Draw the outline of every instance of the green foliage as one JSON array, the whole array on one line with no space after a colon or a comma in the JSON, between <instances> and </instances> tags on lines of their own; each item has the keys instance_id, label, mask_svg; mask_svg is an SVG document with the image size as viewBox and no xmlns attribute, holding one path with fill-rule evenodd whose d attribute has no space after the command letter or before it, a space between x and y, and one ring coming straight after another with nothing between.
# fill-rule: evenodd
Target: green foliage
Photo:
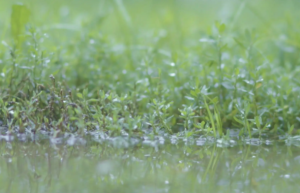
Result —
<instances>
[{"instance_id":1,"label":"green foliage","mask_svg":"<svg viewBox=\"0 0 300 193\"><path fill-rule=\"evenodd\" d=\"M228 130L237 129L241 137L257 137L262 138L287 134L291 136L299 134L300 121L299 86L299 40L297 20L297 12L291 4L285 4L277 0L271 11L267 2L255 0L256 4L244 0L241 4L234 1L222 2L215 4L211 2L186 1L138 1L134 0L122 1L99 1L90 0L86 3L79 2L71 5L65 1L44 2L33 0L27 5L18 4L12 5L11 22L11 36L5 35L4 21L0 21L0 32L3 36L0 58L1 123L11 132L41 132L46 131L56 136L68 132L82 135L93 132L103 132L111 136L127 135L132 136L152 136L170 134L188 137L201 135L225 140ZM288 10L289 15L278 20L274 19L282 9ZM236 11L221 11L226 5ZM25 27L30 17L33 18L30 26ZM0 3L8 8L11 3ZM9 11L3 11L3 15L9 15ZM218 16L214 13L224 14L228 16Z\"/></svg>"},{"instance_id":2,"label":"green foliage","mask_svg":"<svg viewBox=\"0 0 300 193\"><path fill-rule=\"evenodd\" d=\"M29 21L30 11L25 5L21 4L15 4L12 6L11 21L11 33L16 44L18 48L22 42L22 36L25 30L25 24Z\"/></svg>"}]
</instances>

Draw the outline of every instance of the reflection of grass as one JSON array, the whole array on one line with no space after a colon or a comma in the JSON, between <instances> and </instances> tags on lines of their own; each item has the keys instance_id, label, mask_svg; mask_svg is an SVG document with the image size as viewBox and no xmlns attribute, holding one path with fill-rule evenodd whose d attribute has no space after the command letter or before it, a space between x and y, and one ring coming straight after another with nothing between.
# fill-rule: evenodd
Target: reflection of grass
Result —
<instances>
[{"instance_id":1,"label":"reflection of grass","mask_svg":"<svg viewBox=\"0 0 300 193\"><path fill-rule=\"evenodd\" d=\"M14 143L10 145L0 143L1 154L0 163L1 170L0 177L1 184L0 191L5 192L76 192L160 192L164 190L171 192L246 192L254 189L260 192L268 192L272 186L276 190L284 189L289 192L299 189L299 183L290 183L298 181L299 162L298 147L274 145L270 146L260 146L244 145L231 148L224 148L204 146L200 147L192 145L186 146L182 144L177 146L168 144L164 145L162 150L156 150L146 145L133 151L122 148L114 148L110 143L102 143L101 146L88 148L81 146L58 146L54 149L46 144L40 146L32 143Z\"/></svg>"},{"instance_id":2,"label":"reflection of grass","mask_svg":"<svg viewBox=\"0 0 300 193\"><path fill-rule=\"evenodd\" d=\"M298 16L294 6L300 4L296 0L285 3L274 1L271 7L268 1L224 1L208 2L163 0L159 1L139 1L135 0L97 1L90 0L85 3L78 1L72 5L65 1L47 1L28 0L26 3L31 15L29 22L25 21L29 14L28 10L19 5L12 10L11 34L6 26L9 21L0 21L0 35L3 41L0 47L1 98L0 103L2 128L11 132L31 132L50 131L56 138L66 132L76 133L82 135L88 131L101 131L110 136L128 135L133 136L172 134L182 132L187 138L196 133L216 137L224 137L228 128L239 128L241 136L262 137L287 133L289 136L299 134L299 85L298 74L299 28L295 23ZM10 1L0 3L1 7L11 7ZM9 11L2 11L3 18L8 18Z\"/></svg>"}]
</instances>

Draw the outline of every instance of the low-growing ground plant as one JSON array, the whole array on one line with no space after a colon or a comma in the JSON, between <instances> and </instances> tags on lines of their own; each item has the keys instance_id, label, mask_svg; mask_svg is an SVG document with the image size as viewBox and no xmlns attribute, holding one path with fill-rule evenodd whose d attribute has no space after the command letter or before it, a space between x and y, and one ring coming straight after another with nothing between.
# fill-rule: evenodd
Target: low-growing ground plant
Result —
<instances>
[{"instance_id":1,"label":"low-growing ground plant","mask_svg":"<svg viewBox=\"0 0 300 193\"><path fill-rule=\"evenodd\" d=\"M279 20L274 19L275 15L261 15L259 10L267 4L258 0L256 5L244 0L242 4L232 1L227 3L237 10L216 22L209 19L209 12L200 13L192 7L202 3L165 0L160 2L148 1L146 5L158 8L152 14L146 11L137 17L135 12L141 5L134 0L109 2L104 0L97 2L90 0L88 2L96 5L100 2L101 8L92 8L90 13L77 7L64 7L62 3L56 2L45 8L43 3L31 4L12 4L10 21L0 21L2 43L0 50L0 86L1 134L22 133L32 134L43 133L57 138L67 133L83 136L93 132L100 132L110 136L124 136L137 137L163 135L175 135L189 137L198 135L225 139L232 128L238 130L240 137L257 137L261 138L286 135L290 137L299 134L300 119L299 92L299 50L296 20L292 12ZM43 9L50 10L56 7L60 8L58 15L50 17ZM208 19L201 24L195 22L206 14ZM250 22L247 18L249 14L254 18ZM277 1L278 8L284 3ZM284 5L286 11L291 5ZM8 11L2 13L10 15ZM208 3L203 6L212 5Z\"/></svg>"}]
</instances>

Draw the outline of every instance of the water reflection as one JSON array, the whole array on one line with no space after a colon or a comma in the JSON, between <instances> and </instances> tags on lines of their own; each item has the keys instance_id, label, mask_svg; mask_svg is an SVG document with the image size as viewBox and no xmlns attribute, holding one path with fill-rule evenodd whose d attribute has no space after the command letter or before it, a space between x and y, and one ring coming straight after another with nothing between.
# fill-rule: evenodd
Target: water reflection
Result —
<instances>
[{"instance_id":1,"label":"water reflection","mask_svg":"<svg viewBox=\"0 0 300 193\"><path fill-rule=\"evenodd\" d=\"M151 144L136 144L132 147L123 148L114 146L110 143L98 143L86 145L57 145L49 143L15 142L0 141L0 156L0 192L104 192L206 192L288 192L297 191L300 187L299 183L300 159L299 148L277 143L270 145L250 145L246 144L219 148L218 144L202 146L192 145L186 146L185 142L173 144L169 143L155 145Z\"/></svg>"}]
</instances>

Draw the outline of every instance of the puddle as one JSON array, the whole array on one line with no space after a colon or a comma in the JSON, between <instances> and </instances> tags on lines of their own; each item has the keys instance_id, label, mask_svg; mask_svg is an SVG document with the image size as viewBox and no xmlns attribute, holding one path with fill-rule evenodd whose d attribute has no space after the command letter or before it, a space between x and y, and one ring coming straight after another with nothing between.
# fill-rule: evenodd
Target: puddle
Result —
<instances>
[{"instance_id":1,"label":"puddle","mask_svg":"<svg viewBox=\"0 0 300 193\"><path fill-rule=\"evenodd\" d=\"M173 137L168 140L163 140L159 137L155 139L135 139L130 143L127 138L119 139L111 139L95 143L72 136L68 139L64 139L59 143L53 143L49 140L45 142L26 142L0 140L0 183L1 181L0 192L89 192L171 192L252 192L296 192L300 187L299 181L300 177L300 149L295 146L289 146L282 143L258 144L256 139L253 145L250 139L244 143L238 143L220 146L224 142L202 144L203 139L197 139L192 143Z\"/></svg>"}]
</instances>

